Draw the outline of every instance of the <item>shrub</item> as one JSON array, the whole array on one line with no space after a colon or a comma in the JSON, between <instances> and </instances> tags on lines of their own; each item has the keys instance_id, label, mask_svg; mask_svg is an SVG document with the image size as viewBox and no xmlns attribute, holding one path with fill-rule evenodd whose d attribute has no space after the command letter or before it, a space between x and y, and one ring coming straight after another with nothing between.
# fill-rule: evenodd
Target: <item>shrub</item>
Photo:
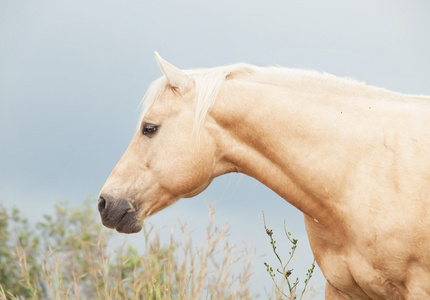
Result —
<instances>
[{"instance_id":1,"label":"shrub","mask_svg":"<svg viewBox=\"0 0 430 300\"><path fill-rule=\"evenodd\" d=\"M108 246L115 232L103 229L98 217L93 210L93 202L89 200L79 207L70 207L66 202L56 205L55 216L46 216L32 228L27 220L21 217L17 209L13 209L10 213L0 206L0 241L2 245L0 252L0 299L202 299L249 299L253 298L249 289L250 265L249 256L234 251L234 246L224 241L228 231L226 227L218 228L213 224L214 214L210 209L210 219L207 231L206 243L202 246L194 246L185 225L181 225L181 233L185 242L180 244L171 236L170 244L162 247L159 238L152 227L144 227L145 253L140 253L136 248L129 246ZM238 273L233 271L234 265L241 265Z\"/></svg>"},{"instance_id":2,"label":"shrub","mask_svg":"<svg viewBox=\"0 0 430 300\"><path fill-rule=\"evenodd\" d=\"M210 208L205 244L195 245L185 223L179 226L179 235L172 228L170 242L166 245L162 245L156 231L153 227L147 225L143 227L145 251L141 253L135 247L114 243L113 239L117 233L102 226L98 215L93 211L94 201L89 199L78 207L70 207L66 201L55 205L55 214L45 216L33 226L15 209L8 211L0 204L0 299L179 299L252 299L257 297L250 290L249 286L251 259L246 250L238 251L226 239L229 230L226 226L219 228L214 225L214 210ZM285 230L287 237L292 244L290 255L286 263L280 257L272 231L263 223L274 253L281 267L276 270L281 274L280 282L275 279L275 271L266 263L267 270L273 280L276 299L297 299L296 289L298 278L294 282L290 281L291 271L287 267L293 256L298 242ZM302 298L315 264L313 263L306 276L304 288L300 298ZM182 237L180 244L175 237Z\"/></svg>"}]
</instances>

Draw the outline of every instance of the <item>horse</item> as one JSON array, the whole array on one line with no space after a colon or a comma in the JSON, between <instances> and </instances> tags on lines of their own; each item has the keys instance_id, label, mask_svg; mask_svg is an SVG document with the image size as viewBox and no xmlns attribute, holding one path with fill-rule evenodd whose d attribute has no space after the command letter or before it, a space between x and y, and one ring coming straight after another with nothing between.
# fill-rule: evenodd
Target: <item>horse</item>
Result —
<instances>
[{"instance_id":1,"label":"horse","mask_svg":"<svg viewBox=\"0 0 430 300\"><path fill-rule=\"evenodd\" d=\"M241 172L261 182L303 213L307 233L313 254L326 280L325 299L430 299L430 96L406 95L367 85L361 82L324 73L277 67L259 67L242 63L227 66L203 69L181 70L154 53L163 75L151 84L143 99L142 115L134 138L102 188L98 202L102 223L107 227L125 233L133 233L142 230L143 220L184 197L192 197L203 191L215 177L232 172Z\"/></svg>"}]
</instances>

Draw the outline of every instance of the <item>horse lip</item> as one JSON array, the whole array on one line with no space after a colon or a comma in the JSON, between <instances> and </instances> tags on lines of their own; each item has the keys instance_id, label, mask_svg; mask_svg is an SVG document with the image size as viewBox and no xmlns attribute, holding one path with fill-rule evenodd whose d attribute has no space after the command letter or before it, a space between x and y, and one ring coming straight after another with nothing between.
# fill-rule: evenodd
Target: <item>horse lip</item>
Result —
<instances>
[{"instance_id":1,"label":"horse lip","mask_svg":"<svg viewBox=\"0 0 430 300\"><path fill-rule=\"evenodd\" d=\"M142 221L139 219L137 214L133 211L126 211L119 221L116 223L115 228L118 232L123 233L135 233L140 232L143 226Z\"/></svg>"},{"instance_id":2,"label":"horse lip","mask_svg":"<svg viewBox=\"0 0 430 300\"><path fill-rule=\"evenodd\" d=\"M119 217L115 216L116 217L108 216L103 216L102 219L102 224L108 228L113 229L115 229L117 225L121 222L124 217L128 212L126 211L124 211L122 215L122 216Z\"/></svg>"},{"instance_id":3,"label":"horse lip","mask_svg":"<svg viewBox=\"0 0 430 300\"><path fill-rule=\"evenodd\" d=\"M128 211L124 211L123 215L119 218L118 217L116 224L112 227L115 228L116 228L120 222L125 218L123 217L129 213Z\"/></svg>"}]
</instances>

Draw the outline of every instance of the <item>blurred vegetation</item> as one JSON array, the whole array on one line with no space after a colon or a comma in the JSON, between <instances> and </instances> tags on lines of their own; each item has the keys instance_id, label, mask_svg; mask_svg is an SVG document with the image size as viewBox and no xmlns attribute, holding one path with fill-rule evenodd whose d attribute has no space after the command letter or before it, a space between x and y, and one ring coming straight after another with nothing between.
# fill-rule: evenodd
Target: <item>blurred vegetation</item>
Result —
<instances>
[{"instance_id":1,"label":"blurred vegetation","mask_svg":"<svg viewBox=\"0 0 430 300\"><path fill-rule=\"evenodd\" d=\"M172 233L170 244L161 247L159 238L153 228L144 228L145 250L143 254L131 246L118 245L111 239L117 233L102 227L99 217L93 210L93 201L89 200L79 207L71 207L65 202L56 205L54 216L45 215L42 221L32 226L16 209L8 211L0 205L0 299L203 299L250 299L254 298L249 289L250 267L249 255L237 251L224 239L228 231L226 227L218 228L213 225L214 212L210 209L210 220L207 229L206 243L202 246L194 246L186 225L181 225L182 243L176 242ZM239 265L239 272L233 272L234 265Z\"/></svg>"},{"instance_id":2,"label":"blurred vegetation","mask_svg":"<svg viewBox=\"0 0 430 300\"><path fill-rule=\"evenodd\" d=\"M42 220L34 224L23 218L17 209L6 210L0 203L0 299L158 299L254 299L258 297L250 291L251 264L252 260L248 249L238 250L226 240L228 227L217 228L214 224L214 211L210 208L205 242L195 245L185 223L177 229L172 228L170 242L162 246L156 230L148 225L144 226L143 242L145 247L143 253L136 248L117 241L118 233L104 228L97 213L93 209L95 200L89 199L79 207L70 207L66 201L56 204L54 215L45 215ZM282 284L277 286L275 280L275 289L266 298L282 299ZM289 275L285 276L286 266L281 262L284 278L288 281ZM272 248L277 256L276 248Z\"/></svg>"}]
</instances>

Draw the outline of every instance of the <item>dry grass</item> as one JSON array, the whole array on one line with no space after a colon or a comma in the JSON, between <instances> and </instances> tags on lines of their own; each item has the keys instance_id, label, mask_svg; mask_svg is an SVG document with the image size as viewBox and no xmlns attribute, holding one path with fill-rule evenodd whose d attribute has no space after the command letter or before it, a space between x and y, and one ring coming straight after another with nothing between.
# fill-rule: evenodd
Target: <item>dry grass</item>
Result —
<instances>
[{"instance_id":1,"label":"dry grass","mask_svg":"<svg viewBox=\"0 0 430 300\"><path fill-rule=\"evenodd\" d=\"M249 255L235 249L234 245L228 243L226 239L229 230L225 227L217 228L214 224L214 215L211 209L206 234L206 242L199 246L194 245L186 225L179 226L183 241L178 243L172 231L169 244L162 246L154 228L144 227L145 246L146 250L143 254L131 247L122 246L113 249L108 246L112 234L94 222L99 218L89 218L86 209L72 210L57 207L57 218L37 224L42 237L35 248L25 247L19 240L15 243L11 262L16 269L15 275L19 282L19 295L16 288L8 290L8 286L0 283L0 299L255 299L249 290L250 264Z\"/></svg>"},{"instance_id":2,"label":"dry grass","mask_svg":"<svg viewBox=\"0 0 430 300\"><path fill-rule=\"evenodd\" d=\"M9 213L0 204L0 288L0 300L43 299L171 299L254 299L258 297L250 290L251 262L255 257L248 252L250 247L243 247L239 250L228 241L228 228L215 226L213 209L209 208L209 215L204 242L194 243L186 224L179 224L178 229L172 228L169 241L162 245L156 229L146 224L143 230L144 251L139 251L133 247L116 241L118 236L114 231L105 229L100 223L98 215L92 211L93 201L89 200L78 207L70 207L65 203L57 204L55 216L44 216L44 220L33 225L19 215L16 209ZM265 229L270 241L270 245L280 267L272 267L266 264L269 275L273 281L273 287L265 299L297 299L299 294L296 290L298 279L291 281L291 273L288 267L297 246L297 240L290 237L290 232L284 231L292 245L291 251L286 260L282 259L277 249L273 234L265 225ZM300 296L301 300L313 270L313 266L306 275L304 288ZM276 272L280 273L281 277L274 277Z\"/></svg>"}]
</instances>

